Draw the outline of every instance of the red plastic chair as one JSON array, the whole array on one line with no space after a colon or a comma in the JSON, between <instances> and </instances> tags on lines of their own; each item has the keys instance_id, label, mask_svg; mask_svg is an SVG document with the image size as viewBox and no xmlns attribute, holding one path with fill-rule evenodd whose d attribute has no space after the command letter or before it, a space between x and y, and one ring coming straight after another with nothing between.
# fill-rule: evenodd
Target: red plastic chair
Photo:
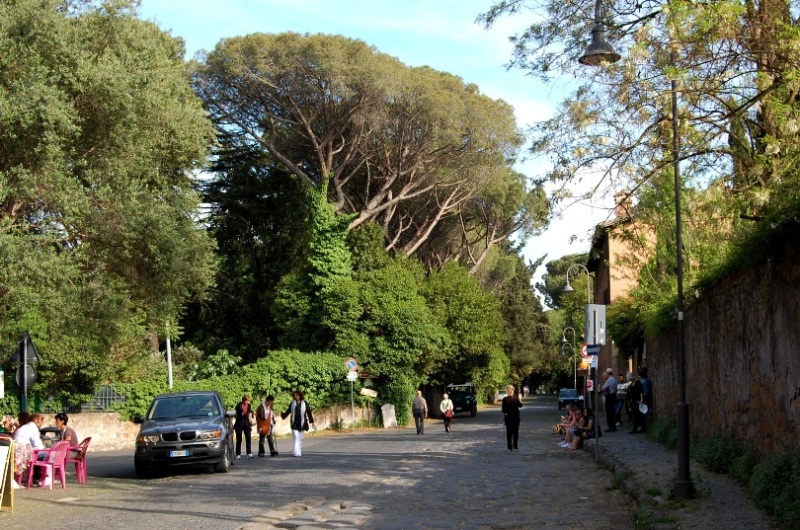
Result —
<instances>
[{"instance_id":1,"label":"red plastic chair","mask_svg":"<svg viewBox=\"0 0 800 530\"><path fill-rule=\"evenodd\" d=\"M81 443L76 446L71 446L66 459L66 464L74 463L76 475L78 483L87 484L88 482L88 478L86 468L86 456L92 437L86 437Z\"/></svg>"},{"instance_id":2,"label":"red plastic chair","mask_svg":"<svg viewBox=\"0 0 800 530\"><path fill-rule=\"evenodd\" d=\"M58 471L61 482L62 489L66 488L66 460L70 445L69 441L60 441L49 449L35 451L33 458L29 463L28 472L28 478L27 487L31 488L36 467L42 468L45 474L43 479L51 490L55 476L55 472ZM39 460L38 456L44 452L45 456L43 460Z\"/></svg>"}]
</instances>

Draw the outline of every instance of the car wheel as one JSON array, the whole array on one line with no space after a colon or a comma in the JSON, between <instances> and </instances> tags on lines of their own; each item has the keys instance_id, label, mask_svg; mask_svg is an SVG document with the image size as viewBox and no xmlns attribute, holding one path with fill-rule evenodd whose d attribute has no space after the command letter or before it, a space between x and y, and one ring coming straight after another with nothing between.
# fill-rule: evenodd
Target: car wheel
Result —
<instances>
[{"instance_id":1,"label":"car wheel","mask_svg":"<svg viewBox=\"0 0 800 530\"><path fill-rule=\"evenodd\" d=\"M152 469L144 464L140 463L137 459L134 462L135 473L138 479L147 479L152 477Z\"/></svg>"},{"instance_id":2,"label":"car wheel","mask_svg":"<svg viewBox=\"0 0 800 530\"><path fill-rule=\"evenodd\" d=\"M232 454L229 445L226 440L226 442L224 445L224 453L222 458L219 463L214 466L214 471L222 473L226 473L229 471L232 464Z\"/></svg>"}]
</instances>

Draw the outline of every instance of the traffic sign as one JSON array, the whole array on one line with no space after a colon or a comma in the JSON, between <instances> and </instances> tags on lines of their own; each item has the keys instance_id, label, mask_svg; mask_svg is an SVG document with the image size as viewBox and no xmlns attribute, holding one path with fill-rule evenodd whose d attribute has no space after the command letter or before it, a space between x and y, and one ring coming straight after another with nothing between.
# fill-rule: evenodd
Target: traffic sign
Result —
<instances>
[{"instance_id":1,"label":"traffic sign","mask_svg":"<svg viewBox=\"0 0 800 530\"><path fill-rule=\"evenodd\" d=\"M601 344L586 344L586 351L587 355L595 356L600 354L600 353L602 346Z\"/></svg>"},{"instance_id":2,"label":"traffic sign","mask_svg":"<svg viewBox=\"0 0 800 530\"><path fill-rule=\"evenodd\" d=\"M28 364L25 373L26 382L25 387L29 389L31 387L36 383L37 377L37 373L36 369L32 364ZM22 373L23 371L21 365L17 370L15 375L15 379L20 388L24 387L23 386Z\"/></svg>"},{"instance_id":3,"label":"traffic sign","mask_svg":"<svg viewBox=\"0 0 800 530\"><path fill-rule=\"evenodd\" d=\"M582 357L589 357L589 355L587 352L588 343L582 343L580 349L580 353Z\"/></svg>"},{"instance_id":4,"label":"traffic sign","mask_svg":"<svg viewBox=\"0 0 800 530\"><path fill-rule=\"evenodd\" d=\"M357 372L353 371L349 371L347 374L347 380L351 382L351 383L357 380L358 376Z\"/></svg>"},{"instance_id":5,"label":"traffic sign","mask_svg":"<svg viewBox=\"0 0 800 530\"><path fill-rule=\"evenodd\" d=\"M351 357L347 359L346 363L346 367L349 371L353 372L357 371L358 367L357 360Z\"/></svg>"}]
</instances>

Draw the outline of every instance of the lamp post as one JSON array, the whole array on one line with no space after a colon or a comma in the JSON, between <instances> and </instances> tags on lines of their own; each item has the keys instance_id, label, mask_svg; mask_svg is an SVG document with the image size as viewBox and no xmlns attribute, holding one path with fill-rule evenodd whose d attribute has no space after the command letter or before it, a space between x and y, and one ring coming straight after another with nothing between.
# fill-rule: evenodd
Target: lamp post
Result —
<instances>
[{"instance_id":1,"label":"lamp post","mask_svg":"<svg viewBox=\"0 0 800 530\"><path fill-rule=\"evenodd\" d=\"M564 353L564 346L570 346L570 353L573 359L574 365L574 383L573 388L577 389L577 357L575 353L575 342L576 334L574 328L569 326L563 330L562 335L562 353ZM567 331L572 331L572 340L571 342L567 340L566 335Z\"/></svg>"},{"instance_id":2,"label":"lamp post","mask_svg":"<svg viewBox=\"0 0 800 530\"><path fill-rule=\"evenodd\" d=\"M562 290L565 292L573 292L574 290L570 283L570 273L574 267L578 267L586 273L587 277L587 304L591 304L591 297L590 284L591 276L589 270L583 265L576 263L568 268L566 275L566 284Z\"/></svg>"},{"instance_id":3,"label":"lamp post","mask_svg":"<svg viewBox=\"0 0 800 530\"><path fill-rule=\"evenodd\" d=\"M689 407L686 398L685 361L683 276L681 197L680 193L681 187L680 159L681 143L678 118L678 96L677 81L674 77L670 82L672 125L672 136L671 154L674 179L675 209L677 303L677 342L679 397L676 409L678 453L678 471L675 486L675 496L680 499L690 499L694 491L690 473ZM620 57L605 40L605 33L600 17L600 4L602 0L596 0L594 25L592 29L592 41L578 61L583 65L597 66L604 62L616 62ZM670 65L675 67L677 63L677 55L670 31Z\"/></svg>"},{"instance_id":4,"label":"lamp post","mask_svg":"<svg viewBox=\"0 0 800 530\"><path fill-rule=\"evenodd\" d=\"M591 274L586 266L576 263L567 268L566 279L566 284L561 291L573 293L574 289L569 282L571 270L576 267L585 272L587 276L587 299L585 311L585 317L588 323L590 305L592 304L591 288ZM599 421L597 421L598 407L598 371L598 367L595 363L595 371L592 395L595 414L595 439L596 449L595 454L596 462L599 458L600 437ZM600 0L597 0L595 15L595 25L592 31L593 35L593 40L590 47L599 45L596 40L603 37L603 32L597 33L595 31L599 26L602 30L602 26L599 22L599 4ZM612 57L615 56L619 59L619 55L613 53ZM600 64L590 62L588 64ZM605 46L610 47L606 42ZM577 364L576 366L576 375L577 373ZM600 55L595 52L595 55Z\"/></svg>"}]
</instances>

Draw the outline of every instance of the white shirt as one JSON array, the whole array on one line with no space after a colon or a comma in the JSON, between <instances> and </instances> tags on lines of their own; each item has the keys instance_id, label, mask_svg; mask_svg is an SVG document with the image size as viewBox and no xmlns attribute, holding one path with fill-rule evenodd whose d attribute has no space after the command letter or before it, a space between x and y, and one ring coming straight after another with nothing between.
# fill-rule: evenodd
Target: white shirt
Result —
<instances>
[{"instance_id":1,"label":"white shirt","mask_svg":"<svg viewBox=\"0 0 800 530\"><path fill-rule=\"evenodd\" d=\"M34 449L46 449L41 439L41 435L38 427L35 422L31 421L26 423L18 428L13 436L15 443L29 445Z\"/></svg>"}]
</instances>

